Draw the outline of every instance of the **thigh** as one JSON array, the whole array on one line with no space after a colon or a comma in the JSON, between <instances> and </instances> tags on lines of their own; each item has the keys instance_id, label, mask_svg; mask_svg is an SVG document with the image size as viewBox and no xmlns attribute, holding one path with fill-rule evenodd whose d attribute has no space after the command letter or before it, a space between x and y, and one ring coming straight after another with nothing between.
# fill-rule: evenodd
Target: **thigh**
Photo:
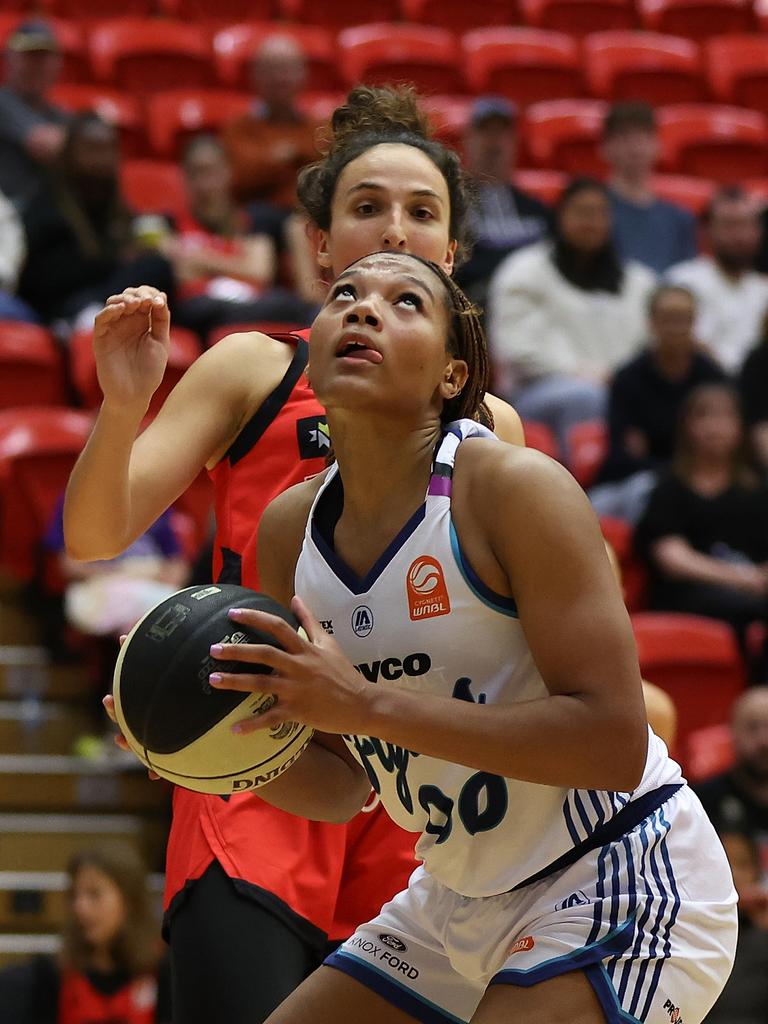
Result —
<instances>
[{"instance_id":1,"label":"thigh","mask_svg":"<svg viewBox=\"0 0 768 1024\"><path fill-rule=\"evenodd\" d=\"M489 987L472 1020L472 1024L506 1024L511 1020L519 1024L539 1024L544 1021L548 1024L606 1024L607 1019L591 984L582 971L573 971L527 988L515 988L503 985Z\"/></svg>"},{"instance_id":2,"label":"thigh","mask_svg":"<svg viewBox=\"0 0 768 1024\"><path fill-rule=\"evenodd\" d=\"M279 918L257 902L240 896L216 861L193 887L189 896L172 918L169 933L173 987L174 1024L208 1024L216 1019L230 1024L259 1024L318 966L320 955Z\"/></svg>"},{"instance_id":3,"label":"thigh","mask_svg":"<svg viewBox=\"0 0 768 1024\"><path fill-rule=\"evenodd\" d=\"M351 1021L369 1024L413 1024L414 1017L398 1008L371 989L349 976L324 965L316 971L277 1008L269 1017L266 1024L345 1024Z\"/></svg>"}]
</instances>

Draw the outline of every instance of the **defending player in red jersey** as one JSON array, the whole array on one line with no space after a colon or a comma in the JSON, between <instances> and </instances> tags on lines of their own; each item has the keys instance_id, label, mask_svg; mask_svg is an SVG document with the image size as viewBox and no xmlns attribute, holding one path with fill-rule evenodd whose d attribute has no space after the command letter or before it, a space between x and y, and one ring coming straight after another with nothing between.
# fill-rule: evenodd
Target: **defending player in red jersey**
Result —
<instances>
[{"instance_id":1,"label":"defending player in red jersey","mask_svg":"<svg viewBox=\"0 0 768 1024\"><path fill-rule=\"evenodd\" d=\"M94 344L105 401L91 439L71 478L65 512L66 537L72 556L91 560L116 554L182 493L205 464L217 489L216 578L257 587L255 533L260 514L274 495L322 469L328 438L322 411L302 375L308 348L299 337L270 338L256 334L234 334L207 351L186 374L149 428L137 438L137 428L165 369L169 316L164 296L144 286L111 298L97 320ZM341 940L401 888L412 867L414 837L396 828L376 805L346 826L313 823L272 808L252 794L223 799L177 789L167 863L167 920L174 976L175 1018L179 1024L216 1020L257 1024L321 961L327 938ZM319 264L334 274L362 255L383 249L417 252L450 271L462 240L467 198L457 157L429 138L424 119L409 93L360 87L334 115L334 136L325 158L302 174L298 193L315 228ZM519 418L498 400L492 405L500 437L522 443Z\"/></svg>"}]
</instances>

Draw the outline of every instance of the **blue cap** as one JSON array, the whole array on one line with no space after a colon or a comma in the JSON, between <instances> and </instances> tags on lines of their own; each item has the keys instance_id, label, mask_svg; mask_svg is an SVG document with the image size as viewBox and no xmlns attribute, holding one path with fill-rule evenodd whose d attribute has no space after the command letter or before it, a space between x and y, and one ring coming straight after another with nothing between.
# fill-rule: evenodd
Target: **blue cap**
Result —
<instances>
[{"instance_id":1,"label":"blue cap","mask_svg":"<svg viewBox=\"0 0 768 1024\"><path fill-rule=\"evenodd\" d=\"M23 22L16 27L6 40L6 49L13 52L37 52L35 51L59 52L60 48L58 40L51 26L44 21L33 21Z\"/></svg>"},{"instance_id":2,"label":"blue cap","mask_svg":"<svg viewBox=\"0 0 768 1024\"><path fill-rule=\"evenodd\" d=\"M512 124L517 120L517 107L504 97L492 95L478 97L472 105L469 118L470 125L477 126L484 122L495 118L500 119Z\"/></svg>"}]
</instances>

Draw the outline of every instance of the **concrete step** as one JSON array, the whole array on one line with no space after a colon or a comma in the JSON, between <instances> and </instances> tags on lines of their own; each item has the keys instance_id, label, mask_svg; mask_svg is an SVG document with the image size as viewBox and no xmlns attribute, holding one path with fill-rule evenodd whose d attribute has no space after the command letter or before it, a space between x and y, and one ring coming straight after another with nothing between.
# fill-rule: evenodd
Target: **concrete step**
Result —
<instances>
[{"instance_id":1,"label":"concrete step","mask_svg":"<svg viewBox=\"0 0 768 1024\"><path fill-rule=\"evenodd\" d=\"M49 654L44 647L32 645L5 645L0 645L0 699L17 700L32 696L42 699L65 700L83 700L91 695L92 684L84 667L80 664L60 665L51 663Z\"/></svg>"},{"instance_id":2,"label":"concrete step","mask_svg":"<svg viewBox=\"0 0 768 1024\"><path fill-rule=\"evenodd\" d=\"M58 811L117 810L124 812L160 812L169 806L171 787L163 782L151 782L139 762L132 758L88 760L68 755L0 754L0 811Z\"/></svg>"},{"instance_id":3,"label":"concrete step","mask_svg":"<svg viewBox=\"0 0 768 1024\"><path fill-rule=\"evenodd\" d=\"M71 754L77 737L94 730L93 718L83 708L60 702L44 701L34 696L16 701L0 701L0 753L17 754Z\"/></svg>"},{"instance_id":4,"label":"concrete step","mask_svg":"<svg viewBox=\"0 0 768 1024\"><path fill-rule=\"evenodd\" d=\"M65 871L72 856L83 848L95 847L118 848L127 843L139 850L149 867L156 869L162 865L167 834L166 821L127 814L26 814L2 813L0 817L0 872Z\"/></svg>"},{"instance_id":5,"label":"concrete step","mask_svg":"<svg viewBox=\"0 0 768 1024\"><path fill-rule=\"evenodd\" d=\"M61 938L56 934L9 934L0 936L0 968L23 962L34 956L43 954L54 955L61 950Z\"/></svg>"}]
</instances>

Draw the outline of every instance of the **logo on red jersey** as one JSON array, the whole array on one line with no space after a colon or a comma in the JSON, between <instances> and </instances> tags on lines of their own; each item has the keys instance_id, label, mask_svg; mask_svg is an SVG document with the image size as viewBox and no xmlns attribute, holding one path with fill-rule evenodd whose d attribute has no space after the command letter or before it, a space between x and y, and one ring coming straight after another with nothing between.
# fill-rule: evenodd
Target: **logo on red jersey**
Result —
<instances>
[{"instance_id":1,"label":"logo on red jersey","mask_svg":"<svg viewBox=\"0 0 768 1024\"><path fill-rule=\"evenodd\" d=\"M301 459L309 459L327 456L331 449L331 444L328 424L323 416L314 416L299 419L296 424L298 446Z\"/></svg>"},{"instance_id":2,"label":"logo on red jersey","mask_svg":"<svg viewBox=\"0 0 768 1024\"><path fill-rule=\"evenodd\" d=\"M534 948L535 942L534 938L531 936L525 936L515 941L510 947L507 954L510 956L516 953L529 951Z\"/></svg>"},{"instance_id":3,"label":"logo on red jersey","mask_svg":"<svg viewBox=\"0 0 768 1024\"><path fill-rule=\"evenodd\" d=\"M414 560L408 571L406 580L410 619L414 621L449 614L451 610L449 597L442 566L436 559L425 555Z\"/></svg>"}]
</instances>

